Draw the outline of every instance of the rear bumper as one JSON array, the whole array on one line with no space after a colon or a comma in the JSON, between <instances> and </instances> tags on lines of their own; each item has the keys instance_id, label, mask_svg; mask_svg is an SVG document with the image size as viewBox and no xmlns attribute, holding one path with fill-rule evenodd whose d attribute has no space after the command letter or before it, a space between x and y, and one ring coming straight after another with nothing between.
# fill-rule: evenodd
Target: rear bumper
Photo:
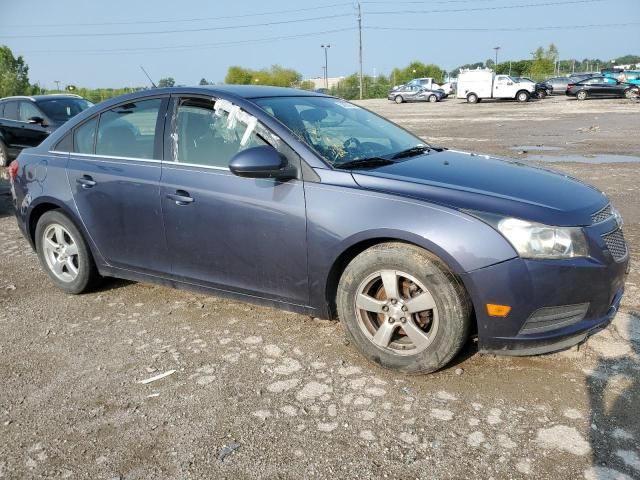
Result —
<instances>
[{"instance_id":1,"label":"rear bumper","mask_svg":"<svg viewBox=\"0 0 640 480\"><path fill-rule=\"evenodd\" d=\"M584 341L591 335L605 328L612 320L617 312L624 292L624 284L629 268L629 256L620 262L604 262L591 258L584 258L561 261L534 261L517 258L489 267L465 274L463 278L473 300L478 326L479 351L511 355L536 355L564 349ZM531 328L531 318L541 309L562 306L574 306L588 303L583 315L569 321L560 321L555 325L537 330ZM486 303L491 303L512 306L511 311L506 318L489 317L485 309Z\"/></svg>"}]
</instances>

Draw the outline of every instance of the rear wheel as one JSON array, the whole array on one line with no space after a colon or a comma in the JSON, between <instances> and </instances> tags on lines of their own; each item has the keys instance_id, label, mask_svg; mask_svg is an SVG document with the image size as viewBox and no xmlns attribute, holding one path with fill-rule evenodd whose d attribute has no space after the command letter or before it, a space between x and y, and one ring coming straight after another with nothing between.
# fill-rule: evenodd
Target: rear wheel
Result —
<instances>
[{"instance_id":1,"label":"rear wheel","mask_svg":"<svg viewBox=\"0 0 640 480\"><path fill-rule=\"evenodd\" d=\"M628 88L622 93L624 93L624 97L631 99L636 98L638 95L638 91L632 88Z\"/></svg>"},{"instance_id":2,"label":"rear wheel","mask_svg":"<svg viewBox=\"0 0 640 480\"><path fill-rule=\"evenodd\" d=\"M578 100L582 101L587 99L588 95L586 91L582 90L576 94L577 101Z\"/></svg>"},{"instance_id":3,"label":"rear wheel","mask_svg":"<svg viewBox=\"0 0 640 480\"><path fill-rule=\"evenodd\" d=\"M544 99L547 95L546 91L543 89L541 89L536 91L536 97L539 99Z\"/></svg>"},{"instance_id":4,"label":"rear wheel","mask_svg":"<svg viewBox=\"0 0 640 480\"><path fill-rule=\"evenodd\" d=\"M436 95L430 95L428 99L429 102L432 103L436 103L438 100Z\"/></svg>"},{"instance_id":5,"label":"rear wheel","mask_svg":"<svg viewBox=\"0 0 640 480\"><path fill-rule=\"evenodd\" d=\"M467 102L473 104L478 102L478 100L479 100L477 95L473 93L471 93L467 95Z\"/></svg>"},{"instance_id":6,"label":"rear wheel","mask_svg":"<svg viewBox=\"0 0 640 480\"><path fill-rule=\"evenodd\" d=\"M0 142L0 167L4 167L9 165L9 157L8 150L5 144L1 141Z\"/></svg>"},{"instance_id":7,"label":"rear wheel","mask_svg":"<svg viewBox=\"0 0 640 480\"><path fill-rule=\"evenodd\" d=\"M419 247L401 243L384 243L373 247L358 255L347 267L341 278L338 289L337 302L339 317L348 337L355 343L368 359L384 367L410 373L428 373L442 368L457 354L467 339L470 320L470 303L462 285L441 260Z\"/></svg>"},{"instance_id":8,"label":"rear wheel","mask_svg":"<svg viewBox=\"0 0 640 480\"><path fill-rule=\"evenodd\" d=\"M522 90L524 91L519 91L516 95L516 100L519 102L523 103L529 101L530 97L529 92Z\"/></svg>"},{"instance_id":9,"label":"rear wheel","mask_svg":"<svg viewBox=\"0 0 640 480\"><path fill-rule=\"evenodd\" d=\"M399 95L394 98L395 103L400 104L404 102L404 100L402 96Z\"/></svg>"},{"instance_id":10,"label":"rear wheel","mask_svg":"<svg viewBox=\"0 0 640 480\"><path fill-rule=\"evenodd\" d=\"M59 210L52 210L42 215L37 224L35 235L37 252L43 266L54 284L59 288L68 293L79 294L93 287L100 278L90 251L80 232L69 218Z\"/></svg>"}]
</instances>

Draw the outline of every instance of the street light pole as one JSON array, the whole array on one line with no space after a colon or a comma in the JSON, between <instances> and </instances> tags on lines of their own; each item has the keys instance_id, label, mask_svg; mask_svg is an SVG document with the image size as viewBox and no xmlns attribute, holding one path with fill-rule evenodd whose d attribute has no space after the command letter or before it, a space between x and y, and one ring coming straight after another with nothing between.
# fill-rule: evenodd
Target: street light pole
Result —
<instances>
[{"instance_id":1,"label":"street light pole","mask_svg":"<svg viewBox=\"0 0 640 480\"><path fill-rule=\"evenodd\" d=\"M495 51L495 66L497 69L498 61L498 51L502 48L499 46L497 46L493 48Z\"/></svg>"},{"instance_id":2,"label":"street light pole","mask_svg":"<svg viewBox=\"0 0 640 480\"><path fill-rule=\"evenodd\" d=\"M57 91L61 91L60 90L59 86L60 82L59 80L55 80L54 83L55 83L57 87L56 88Z\"/></svg>"},{"instance_id":3,"label":"street light pole","mask_svg":"<svg viewBox=\"0 0 640 480\"><path fill-rule=\"evenodd\" d=\"M325 57L325 64L324 68L325 78L325 88L328 89L328 57L327 50L331 47L328 43L327 45L320 45L322 46L320 47L324 49Z\"/></svg>"}]
</instances>

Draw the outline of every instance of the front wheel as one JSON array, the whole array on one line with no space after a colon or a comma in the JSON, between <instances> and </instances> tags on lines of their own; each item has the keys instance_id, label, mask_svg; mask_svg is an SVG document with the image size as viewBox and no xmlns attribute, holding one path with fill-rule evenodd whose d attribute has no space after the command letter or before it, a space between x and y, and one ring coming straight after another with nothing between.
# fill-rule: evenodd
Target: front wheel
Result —
<instances>
[{"instance_id":1,"label":"front wheel","mask_svg":"<svg viewBox=\"0 0 640 480\"><path fill-rule=\"evenodd\" d=\"M632 88L629 88L624 91L624 97L631 99L638 97L638 91Z\"/></svg>"},{"instance_id":2,"label":"front wheel","mask_svg":"<svg viewBox=\"0 0 640 480\"><path fill-rule=\"evenodd\" d=\"M478 96L476 94L472 93L471 93L467 95L467 102L473 104L478 102L479 100Z\"/></svg>"},{"instance_id":3,"label":"front wheel","mask_svg":"<svg viewBox=\"0 0 640 480\"><path fill-rule=\"evenodd\" d=\"M429 102L432 103L436 103L438 100L436 95L430 95L428 99Z\"/></svg>"},{"instance_id":4,"label":"front wheel","mask_svg":"<svg viewBox=\"0 0 640 480\"><path fill-rule=\"evenodd\" d=\"M396 104L400 104L404 102L404 100L402 96L399 95L395 97L394 100Z\"/></svg>"},{"instance_id":5,"label":"front wheel","mask_svg":"<svg viewBox=\"0 0 640 480\"><path fill-rule=\"evenodd\" d=\"M586 91L582 90L583 91L579 91L576 95L577 100L583 101L587 99L588 95Z\"/></svg>"},{"instance_id":6,"label":"front wheel","mask_svg":"<svg viewBox=\"0 0 640 480\"><path fill-rule=\"evenodd\" d=\"M4 167L9 165L9 155L8 150L5 144L1 141L0 142L0 167Z\"/></svg>"},{"instance_id":7,"label":"front wheel","mask_svg":"<svg viewBox=\"0 0 640 480\"><path fill-rule=\"evenodd\" d=\"M517 93L516 97L517 101L523 103L529 101L530 96L528 92L524 91L521 91Z\"/></svg>"},{"instance_id":8,"label":"front wheel","mask_svg":"<svg viewBox=\"0 0 640 480\"><path fill-rule=\"evenodd\" d=\"M37 253L44 268L55 285L67 293L78 294L88 290L93 287L99 278L99 275L90 251L80 232L70 219L61 210L53 210L45 213L38 221L35 234Z\"/></svg>"},{"instance_id":9,"label":"front wheel","mask_svg":"<svg viewBox=\"0 0 640 480\"><path fill-rule=\"evenodd\" d=\"M337 306L339 317L347 335L368 359L384 367L408 373L430 373L443 367L457 354L467 340L470 321L470 301L460 282L440 259L416 246L396 242L379 244L365 251L352 260L345 270L340 280L337 297Z\"/></svg>"}]
</instances>

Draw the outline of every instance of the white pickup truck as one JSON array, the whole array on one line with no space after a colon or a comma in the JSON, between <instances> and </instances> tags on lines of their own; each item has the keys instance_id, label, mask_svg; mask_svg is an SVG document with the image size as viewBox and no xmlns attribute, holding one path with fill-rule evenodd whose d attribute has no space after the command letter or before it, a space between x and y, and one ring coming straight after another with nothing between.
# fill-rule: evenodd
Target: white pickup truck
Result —
<instances>
[{"instance_id":1,"label":"white pickup truck","mask_svg":"<svg viewBox=\"0 0 640 480\"><path fill-rule=\"evenodd\" d=\"M476 70L463 70L459 72L457 87L457 98L466 98L469 103L476 103L484 99L494 98L495 99L514 99L520 102L527 102L535 92L535 84L531 83L519 83L508 75L496 75L491 69L478 69Z\"/></svg>"}]
</instances>

